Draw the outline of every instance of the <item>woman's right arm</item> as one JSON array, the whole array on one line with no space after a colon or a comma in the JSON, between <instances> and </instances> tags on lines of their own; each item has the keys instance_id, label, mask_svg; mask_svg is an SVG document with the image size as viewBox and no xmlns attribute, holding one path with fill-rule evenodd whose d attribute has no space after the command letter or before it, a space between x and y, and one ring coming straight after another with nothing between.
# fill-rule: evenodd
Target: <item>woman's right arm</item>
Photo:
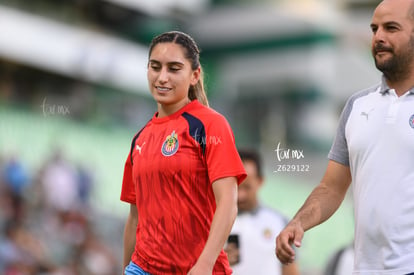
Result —
<instances>
[{"instance_id":1,"label":"woman's right arm","mask_svg":"<svg viewBox=\"0 0 414 275\"><path fill-rule=\"evenodd\" d=\"M137 208L135 204L130 204L130 210L125 226L124 231L123 242L124 246L123 251L123 269L122 274L124 274L125 267L129 264L130 261L135 248L136 238L136 233L138 221L138 215Z\"/></svg>"}]
</instances>

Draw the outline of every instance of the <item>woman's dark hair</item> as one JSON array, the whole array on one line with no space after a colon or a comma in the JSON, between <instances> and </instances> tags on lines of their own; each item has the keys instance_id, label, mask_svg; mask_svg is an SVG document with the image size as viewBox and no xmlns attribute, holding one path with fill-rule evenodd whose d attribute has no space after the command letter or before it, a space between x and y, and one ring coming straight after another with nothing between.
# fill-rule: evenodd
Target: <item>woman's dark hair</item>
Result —
<instances>
[{"instance_id":1,"label":"woman's dark hair","mask_svg":"<svg viewBox=\"0 0 414 275\"><path fill-rule=\"evenodd\" d=\"M185 56L191 63L191 69L195 70L200 67L200 78L198 82L193 86L193 85L190 86L188 94L189 99L192 100L196 99L204 105L208 106L208 100L204 89L203 78L203 71L199 59L200 51L196 43L192 37L185 33L178 31L169 31L161 34L155 37L152 41L149 48L149 56L150 56L154 47L155 46L160 43L173 43L181 45L186 51Z\"/></svg>"}]
</instances>

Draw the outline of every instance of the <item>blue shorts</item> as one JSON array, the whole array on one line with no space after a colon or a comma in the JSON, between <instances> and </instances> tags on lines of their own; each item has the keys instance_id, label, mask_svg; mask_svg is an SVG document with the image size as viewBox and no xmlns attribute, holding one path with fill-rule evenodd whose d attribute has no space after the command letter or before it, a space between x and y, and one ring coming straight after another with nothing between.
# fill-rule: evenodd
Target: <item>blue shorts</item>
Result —
<instances>
[{"instance_id":1,"label":"blue shorts","mask_svg":"<svg viewBox=\"0 0 414 275\"><path fill-rule=\"evenodd\" d=\"M140 268L140 267L131 261L130 261L129 265L125 268L124 275L151 275L150 273L146 272Z\"/></svg>"}]
</instances>

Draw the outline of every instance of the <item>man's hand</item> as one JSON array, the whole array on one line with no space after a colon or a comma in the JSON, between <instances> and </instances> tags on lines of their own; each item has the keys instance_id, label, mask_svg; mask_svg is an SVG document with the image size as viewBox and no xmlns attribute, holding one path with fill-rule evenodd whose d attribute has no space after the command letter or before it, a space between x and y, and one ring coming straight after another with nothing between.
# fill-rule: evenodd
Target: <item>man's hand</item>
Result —
<instances>
[{"instance_id":1,"label":"man's hand","mask_svg":"<svg viewBox=\"0 0 414 275\"><path fill-rule=\"evenodd\" d=\"M276 247L275 252L277 257L282 264L286 264L293 263L296 254L293 245L297 247L301 247L301 242L304 235L304 231L299 222L291 221L285 228L284 230L280 232L280 233L276 239Z\"/></svg>"},{"instance_id":2,"label":"man's hand","mask_svg":"<svg viewBox=\"0 0 414 275\"><path fill-rule=\"evenodd\" d=\"M228 260L229 260L229 264L232 266L238 263L239 263L239 250L236 244L231 242L229 242L224 249L224 250L227 254Z\"/></svg>"}]
</instances>

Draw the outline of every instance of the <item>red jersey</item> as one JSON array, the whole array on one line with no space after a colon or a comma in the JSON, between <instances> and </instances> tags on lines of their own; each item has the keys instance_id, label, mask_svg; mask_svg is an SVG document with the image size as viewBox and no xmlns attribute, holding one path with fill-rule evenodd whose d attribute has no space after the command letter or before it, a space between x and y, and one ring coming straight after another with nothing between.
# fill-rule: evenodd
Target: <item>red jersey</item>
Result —
<instances>
[{"instance_id":1,"label":"red jersey","mask_svg":"<svg viewBox=\"0 0 414 275\"><path fill-rule=\"evenodd\" d=\"M135 137L125 167L120 200L137 205L139 219L137 231L135 249L131 260L150 274L186 274L195 263L202 251L208 238L210 227L216 207L212 184L215 180L225 177L235 176L239 184L247 177L244 168L236 148L233 133L226 119L220 114L195 100L172 115L160 119L155 115ZM215 264L213 274L232 274L226 254L222 250Z\"/></svg>"}]
</instances>

